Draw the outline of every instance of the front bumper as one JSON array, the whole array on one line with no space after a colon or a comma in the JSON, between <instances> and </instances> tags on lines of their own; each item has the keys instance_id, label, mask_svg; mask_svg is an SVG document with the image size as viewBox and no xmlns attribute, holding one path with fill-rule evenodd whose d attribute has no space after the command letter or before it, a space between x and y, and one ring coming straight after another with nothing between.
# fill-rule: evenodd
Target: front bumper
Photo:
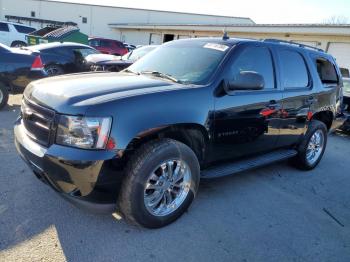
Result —
<instances>
[{"instance_id":1,"label":"front bumper","mask_svg":"<svg viewBox=\"0 0 350 262\"><path fill-rule=\"evenodd\" d=\"M18 152L22 158L28 165L39 179L46 183L62 196L71 202L78 206L91 211L100 213L113 212L116 206L116 201L121 177L111 166L111 161L118 158L114 151L97 151L85 150L61 146L54 144L47 148L43 147L32 140L26 134L21 118L16 121L14 128L15 138L15 144Z\"/></svg>"}]
</instances>

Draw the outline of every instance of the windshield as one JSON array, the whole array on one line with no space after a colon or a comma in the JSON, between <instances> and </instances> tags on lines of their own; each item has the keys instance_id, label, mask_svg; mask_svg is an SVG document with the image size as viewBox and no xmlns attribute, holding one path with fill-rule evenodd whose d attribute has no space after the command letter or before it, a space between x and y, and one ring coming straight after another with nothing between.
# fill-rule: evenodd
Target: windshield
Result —
<instances>
[{"instance_id":1,"label":"windshield","mask_svg":"<svg viewBox=\"0 0 350 262\"><path fill-rule=\"evenodd\" d=\"M144 46L146 47L141 47L134 50L128 53L121 58L124 60L131 60L136 61L144 56L156 48L158 46Z\"/></svg>"},{"instance_id":2,"label":"windshield","mask_svg":"<svg viewBox=\"0 0 350 262\"><path fill-rule=\"evenodd\" d=\"M129 67L130 70L136 73L149 72L158 72L164 75L170 76L182 83L187 84L204 84L209 80L229 49L229 46L220 44L197 41L190 41L182 42L178 42L161 46Z\"/></svg>"}]
</instances>

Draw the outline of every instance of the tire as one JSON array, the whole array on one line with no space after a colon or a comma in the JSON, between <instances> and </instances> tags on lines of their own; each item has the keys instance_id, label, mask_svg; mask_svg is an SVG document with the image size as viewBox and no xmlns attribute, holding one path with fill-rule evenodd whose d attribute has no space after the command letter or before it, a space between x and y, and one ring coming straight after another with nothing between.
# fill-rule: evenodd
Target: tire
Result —
<instances>
[{"instance_id":1,"label":"tire","mask_svg":"<svg viewBox=\"0 0 350 262\"><path fill-rule=\"evenodd\" d=\"M27 46L27 44L25 42L21 41L15 41L11 43L11 47L20 47Z\"/></svg>"},{"instance_id":2,"label":"tire","mask_svg":"<svg viewBox=\"0 0 350 262\"><path fill-rule=\"evenodd\" d=\"M328 133L326 125L322 122L317 120L312 120L305 135L303 140L298 147L298 154L295 158L293 162L296 167L303 170L310 170L315 168L321 160L323 156L327 143L327 133ZM321 144L317 146L313 143L312 139L317 139L313 141L318 141L317 136L320 136L322 141L320 141ZM314 158L312 158L314 151L315 153ZM311 149L308 151L309 146ZM311 148L315 148L314 150Z\"/></svg>"},{"instance_id":3,"label":"tire","mask_svg":"<svg viewBox=\"0 0 350 262\"><path fill-rule=\"evenodd\" d=\"M161 139L152 141L145 144L133 155L126 167L126 176L122 184L122 187L118 202L118 206L122 214L127 221L133 224L140 225L149 228L159 228L167 225L179 218L189 207L195 197L198 190L200 175L200 167L196 156L192 150L186 145L171 139ZM175 181L176 174L183 174L182 185L187 181L187 187L181 187L176 186L166 189L168 184L172 182L164 180L164 176L168 174L168 170L174 170L173 177ZM145 189L148 185L155 186L155 184L158 189ZM189 170L189 172L180 172L176 173L177 167L181 170ZM172 193L176 191L184 193L177 196ZM166 163L173 168L169 169ZM160 189L163 183L163 189ZM187 168L179 168L186 166ZM165 197L157 197L162 195ZM159 199L158 204L156 198ZM162 167L164 172L161 172ZM152 179L156 177L154 181Z\"/></svg>"},{"instance_id":4,"label":"tire","mask_svg":"<svg viewBox=\"0 0 350 262\"><path fill-rule=\"evenodd\" d=\"M0 110L7 104L9 97L9 93L8 88L0 83Z\"/></svg>"},{"instance_id":5,"label":"tire","mask_svg":"<svg viewBox=\"0 0 350 262\"><path fill-rule=\"evenodd\" d=\"M45 71L47 72L48 76L56 76L64 74L64 71L61 66L52 64L53 65L49 65L45 67Z\"/></svg>"}]
</instances>

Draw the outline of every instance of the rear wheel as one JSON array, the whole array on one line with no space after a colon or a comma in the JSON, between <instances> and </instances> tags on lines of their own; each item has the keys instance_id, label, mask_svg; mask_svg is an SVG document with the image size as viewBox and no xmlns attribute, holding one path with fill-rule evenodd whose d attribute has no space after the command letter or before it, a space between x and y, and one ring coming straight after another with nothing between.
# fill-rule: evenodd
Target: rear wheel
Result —
<instances>
[{"instance_id":1,"label":"rear wheel","mask_svg":"<svg viewBox=\"0 0 350 262\"><path fill-rule=\"evenodd\" d=\"M299 152L294 162L298 168L306 170L310 170L316 167L322 158L326 147L327 141L327 129L326 125L322 122L317 120L313 120L310 124L307 132L303 140L299 146L298 149Z\"/></svg>"},{"instance_id":2,"label":"rear wheel","mask_svg":"<svg viewBox=\"0 0 350 262\"><path fill-rule=\"evenodd\" d=\"M55 76L64 74L64 72L62 68L58 65L47 65L49 66L45 67L45 70L49 76Z\"/></svg>"},{"instance_id":3,"label":"rear wheel","mask_svg":"<svg viewBox=\"0 0 350 262\"><path fill-rule=\"evenodd\" d=\"M128 221L137 224L150 228L156 228L164 226L174 221L182 215L188 208L192 202L197 192L199 183L200 175L199 163L193 151L187 146L170 138L150 142L141 147L131 159L126 171L126 177L123 182L122 190L119 199L119 206L122 213Z\"/></svg>"},{"instance_id":4,"label":"rear wheel","mask_svg":"<svg viewBox=\"0 0 350 262\"><path fill-rule=\"evenodd\" d=\"M8 88L0 83L0 110L7 104L9 96L9 93Z\"/></svg>"},{"instance_id":5,"label":"rear wheel","mask_svg":"<svg viewBox=\"0 0 350 262\"><path fill-rule=\"evenodd\" d=\"M11 47L20 47L27 46L27 44L25 42L21 41L15 41L11 43Z\"/></svg>"}]
</instances>

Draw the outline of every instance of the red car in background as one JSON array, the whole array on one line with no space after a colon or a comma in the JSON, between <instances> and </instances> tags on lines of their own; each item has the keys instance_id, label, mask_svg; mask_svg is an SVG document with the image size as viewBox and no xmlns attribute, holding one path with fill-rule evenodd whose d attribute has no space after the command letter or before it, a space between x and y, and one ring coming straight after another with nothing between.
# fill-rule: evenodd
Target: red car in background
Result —
<instances>
[{"instance_id":1,"label":"red car in background","mask_svg":"<svg viewBox=\"0 0 350 262\"><path fill-rule=\"evenodd\" d=\"M121 56L127 53L128 53L128 49L126 48L122 42L116 40L100 38L89 38L89 45L94 48L101 52L101 53L114 55Z\"/></svg>"}]
</instances>

